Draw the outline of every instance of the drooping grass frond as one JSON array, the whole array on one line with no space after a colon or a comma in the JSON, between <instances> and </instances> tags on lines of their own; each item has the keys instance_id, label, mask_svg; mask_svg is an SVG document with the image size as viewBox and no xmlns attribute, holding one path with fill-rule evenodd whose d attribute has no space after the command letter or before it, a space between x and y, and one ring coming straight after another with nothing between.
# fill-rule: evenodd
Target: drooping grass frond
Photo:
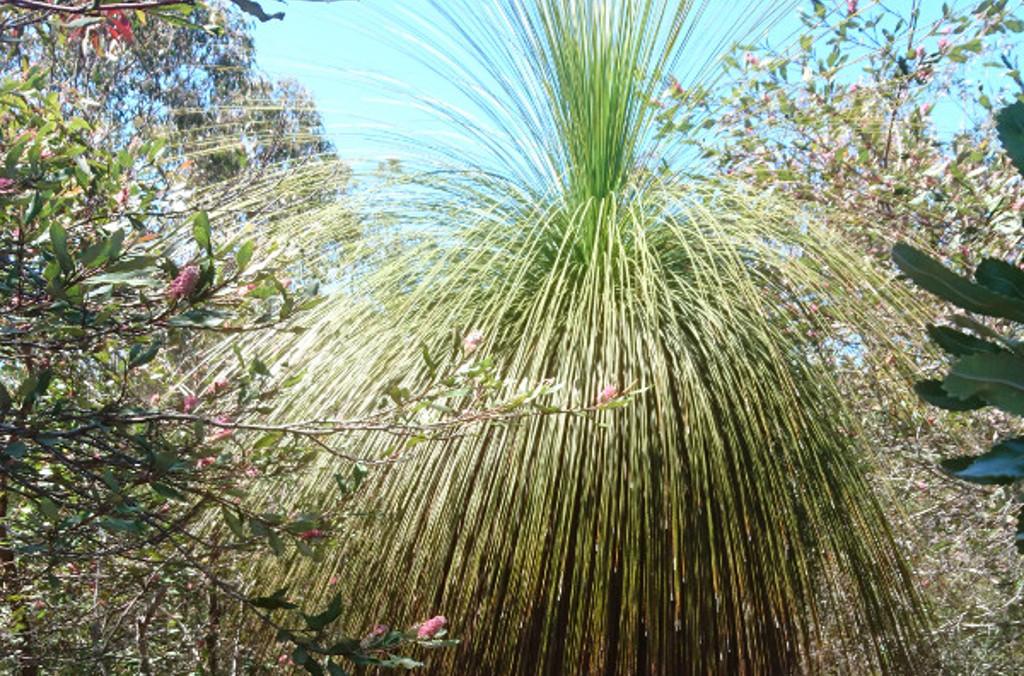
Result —
<instances>
[{"instance_id":1,"label":"drooping grass frond","mask_svg":"<svg viewBox=\"0 0 1024 676\"><path fill-rule=\"evenodd\" d=\"M726 185L688 186L648 165L662 151L655 142L650 96L679 57L689 6L663 1L496 0L486 6L450 1L437 6L467 47L460 69L479 68L495 86L475 91L497 130L483 140L493 161L488 167L412 175L396 221L370 221L359 239L331 247L332 220L317 209L276 219L265 232L350 272L327 300L302 319L304 333L261 336L242 347L306 375L276 412L280 416L347 415L370 407L394 373L426 378L416 347L444 350L454 330L480 329L509 383L550 378L567 385L567 406L592 403L608 383L641 391L633 404L592 417L544 416L421 445L412 459L377 473L365 497L375 514L331 556L354 624L446 613L464 645L433 658L436 673L788 673L813 670L822 640L838 640L886 671L910 667L924 619L885 515L868 482L865 465L831 368L836 359L857 359L877 345L892 345L892 328L873 313L882 299L899 307L899 295L842 241L777 198ZM279 507L333 499L333 465L326 460L299 485L281 486L272 497ZM322 580L323 566L299 559L253 563L268 585ZM806 327L826 328L810 305L828 309L829 322L857 338L853 347L807 337ZM379 458L394 451L395 438L381 435L354 440L353 454ZM306 589L311 600L337 591L320 582ZM223 345L209 359L229 354Z\"/></svg>"}]
</instances>

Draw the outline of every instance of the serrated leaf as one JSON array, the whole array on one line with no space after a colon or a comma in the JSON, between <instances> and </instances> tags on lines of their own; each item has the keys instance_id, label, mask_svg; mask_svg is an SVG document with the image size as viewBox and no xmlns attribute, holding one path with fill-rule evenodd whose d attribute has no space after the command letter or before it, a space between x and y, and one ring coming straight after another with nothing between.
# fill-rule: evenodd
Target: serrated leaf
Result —
<instances>
[{"instance_id":1,"label":"serrated leaf","mask_svg":"<svg viewBox=\"0 0 1024 676\"><path fill-rule=\"evenodd\" d=\"M953 476L968 482L985 485L1007 485L1024 478L1024 438L1016 438L1001 442L986 453L979 456L964 456L941 461L942 468Z\"/></svg>"},{"instance_id":2,"label":"serrated leaf","mask_svg":"<svg viewBox=\"0 0 1024 676\"><path fill-rule=\"evenodd\" d=\"M1024 174L1024 102L1019 101L1000 110L996 117L998 135L1003 146L1018 171Z\"/></svg>"},{"instance_id":3,"label":"serrated leaf","mask_svg":"<svg viewBox=\"0 0 1024 676\"><path fill-rule=\"evenodd\" d=\"M992 291L953 272L923 252L905 243L899 243L893 247L892 258L901 271L920 287L968 311L1024 322L1024 302Z\"/></svg>"},{"instance_id":4,"label":"serrated leaf","mask_svg":"<svg viewBox=\"0 0 1024 676\"><path fill-rule=\"evenodd\" d=\"M989 404L1009 413L1024 415L1024 358L1008 353L1003 352L990 354L977 354L964 357L954 363L950 372L943 381L943 388L948 395L964 400L979 397Z\"/></svg>"},{"instance_id":5,"label":"serrated leaf","mask_svg":"<svg viewBox=\"0 0 1024 676\"><path fill-rule=\"evenodd\" d=\"M962 332L947 326L941 326L929 325L927 329L929 337L945 351L950 354L957 357L980 353L991 353L1003 351L1001 347L990 342Z\"/></svg>"},{"instance_id":6,"label":"serrated leaf","mask_svg":"<svg viewBox=\"0 0 1024 676\"><path fill-rule=\"evenodd\" d=\"M975 272L975 278L980 284L993 291L1011 297L1024 300L1024 273L1021 269L1002 260L991 258L986 258L980 263Z\"/></svg>"},{"instance_id":7,"label":"serrated leaf","mask_svg":"<svg viewBox=\"0 0 1024 676\"><path fill-rule=\"evenodd\" d=\"M951 396L943 389L942 381L934 380L925 380L915 384L914 389L918 396L927 403L946 410L957 411L974 410L985 406L986 402L978 397L971 397L965 400Z\"/></svg>"}]
</instances>

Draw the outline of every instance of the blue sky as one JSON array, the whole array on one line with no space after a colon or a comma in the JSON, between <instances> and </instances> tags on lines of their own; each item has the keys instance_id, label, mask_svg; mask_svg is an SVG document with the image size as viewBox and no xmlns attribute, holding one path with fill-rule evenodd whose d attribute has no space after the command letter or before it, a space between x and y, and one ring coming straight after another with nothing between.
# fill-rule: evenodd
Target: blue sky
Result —
<instances>
[{"instance_id":1,"label":"blue sky","mask_svg":"<svg viewBox=\"0 0 1024 676\"><path fill-rule=\"evenodd\" d=\"M403 53L396 45L409 45L409 41L388 34L391 24L384 14L406 14L412 17L434 17L429 0L344 0L336 2L290 2L284 6L267 1L267 10L285 9L286 19L257 25L255 32L258 63L270 76L295 78L312 92L330 135L343 157L359 165L361 159L373 164L388 156L403 157L402 149L380 138L380 133L389 130L428 135L443 133L442 124L429 114L416 109L411 97L387 93L381 81L395 83L438 99L459 101L460 93L411 54ZM738 0L715 1L702 21L710 36L718 26L729 26L751 19L738 13L745 3ZM794 41L800 27L795 10L789 10L765 39L774 43ZM935 112L939 127L951 130L968 123L953 103L940 103ZM941 8L940 0L923 0L926 21L936 17ZM846 0L825 0L829 5L845 9ZM799 0L797 7L810 8L812 0ZM888 4L898 7L901 0L894 0ZM965 0L950 3L963 6ZM685 85L686 73L680 73ZM872 0L862 0L863 6ZM904 0L909 8L911 0Z\"/></svg>"}]
</instances>

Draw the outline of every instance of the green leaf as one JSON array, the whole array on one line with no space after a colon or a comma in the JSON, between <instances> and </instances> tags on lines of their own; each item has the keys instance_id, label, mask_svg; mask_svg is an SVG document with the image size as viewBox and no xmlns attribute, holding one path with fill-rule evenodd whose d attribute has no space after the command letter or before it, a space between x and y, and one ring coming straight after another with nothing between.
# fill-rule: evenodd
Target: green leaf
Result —
<instances>
[{"instance_id":1,"label":"green leaf","mask_svg":"<svg viewBox=\"0 0 1024 676\"><path fill-rule=\"evenodd\" d=\"M23 223L27 225L33 222L44 206L44 199L40 193L36 192L33 196L23 219Z\"/></svg>"},{"instance_id":2,"label":"green leaf","mask_svg":"<svg viewBox=\"0 0 1024 676\"><path fill-rule=\"evenodd\" d=\"M1015 542L1018 553L1024 554L1024 509L1022 509L1018 516L1017 529L1015 535Z\"/></svg>"},{"instance_id":3,"label":"green leaf","mask_svg":"<svg viewBox=\"0 0 1024 676\"><path fill-rule=\"evenodd\" d=\"M268 542L275 556L281 557L285 552L285 547L284 543L277 532L275 530L269 529L267 533Z\"/></svg>"},{"instance_id":4,"label":"green leaf","mask_svg":"<svg viewBox=\"0 0 1024 676\"><path fill-rule=\"evenodd\" d=\"M943 382L943 388L949 395L964 400L969 400L973 397L978 397L1004 411L1018 415L1024 415L1024 358L1004 352L991 354L977 354L964 357L956 362Z\"/></svg>"},{"instance_id":5,"label":"green leaf","mask_svg":"<svg viewBox=\"0 0 1024 676\"><path fill-rule=\"evenodd\" d=\"M287 591L287 587L278 590L269 596L257 597L250 598L249 600L252 605L259 608L271 610L282 609L294 609L299 606L287 600L286 595Z\"/></svg>"},{"instance_id":6,"label":"green leaf","mask_svg":"<svg viewBox=\"0 0 1024 676\"><path fill-rule=\"evenodd\" d=\"M50 237L54 252L61 267L66 273L73 271L74 267L73 262L68 253L67 246L67 234L63 227L58 223L55 222L50 225L49 231Z\"/></svg>"},{"instance_id":7,"label":"green leaf","mask_svg":"<svg viewBox=\"0 0 1024 676\"><path fill-rule=\"evenodd\" d=\"M151 483L150 488L157 494L169 499L181 502L185 502L189 499L178 490L165 484L159 483Z\"/></svg>"},{"instance_id":8,"label":"green leaf","mask_svg":"<svg viewBox=\"0 0 1024 676\"><path fill-rule=\"evenodd\" d=\"M892 257L895 263L913 282L922 288L968 311L1024 322L1024 302L995 292L971 281L953 272L921 251L904 243L899 243L893 247Z\"/></svg>"},{"instance_id":9,"label":"green leaf","mask_svg":"<svg viewBox=\"0 0 1024 676\"><path fill-rule=\"evenodd\" d=\"M991 353L1003 351L1001 347L990 342L962 332L947 326L928 325L927 331L932 340L948 353L954 356L965 356L978 353Z\"/></svg>"},{"instance_id":10,"label":"green leaf","mask_svg":"<svg viewBox=\"0 0 1024 676\"><path fill-rule=\"evenodd\" d=\"M1024 102L1019 101L1002 109L996 116L998 135L1003 146L1018 171L1024 174Z\"/></svg>"},{"instance_id":11,"label":"green leaf","mask_svg":"<svg viewBox=\"0 0 1024 676\"><path fill-rule=\"evenodd\" d=\"M44 497L39 500L38 506L41 512L49 519L54 520L59 516L59 510L56 504L49 498Z\"/></svg>"},{"instance_id":12,"label":"green leaf","mask_svg":"<svg viewBox=\"0 0 1024 676\"><path fill-rule=\"evenodd\" d=\"M1004 261L992 258L986 258L979 265L975 272L975 277L978 282L993 291L1014 298L1024 300L1024 272L1019 268Z\"/></svg>"},{"instance_id":13,"label":"green leaf","mask_svg":"<svg viewBox=\"0 0 1024 676\"><path fill-rule=\"evenodd\" d=\"M236 264L239 272L243 271L251 260L254 252L254 244L249 240L240 246L235 255Z\"/></svg>"},{"instance_id":14,"label":"green leaf","mask_svg":"<svg viewBox=\"0 0 1024 676\"><path fill-rule=\"evenodd\" d=\"M292 661L299 665L305 665L310 659L309 654L303 646L299 645L294 650L291 656Z\"/></svg>"},{"instance_id":15,"label":"green leaf","mask_svg":"<svg viewBox=\"0 0 1024 676\"><path fill-rule=\"evenodd\" d=\"M348 672L331 660L328 660L327 665L327 671L330 676L349 676Z\"/></svg>"},{"instance_id":16,"label":"green leaf","mask_svg":"<svg viewBox=\"0 0 1024 676\"><path fill-rule=\"evenodd\" d=\"M20 441L15 441L6 445L3 452L9 457L15 459L21 459L26 455L28 448L24 442Z\"/></svg>"},{"instance_id":17,"label":"green leaf","mask_svg":"<svg viewBox=\"0 0 1024 676\"><path fill-rule=\"evenodd\" d=\"M208 216L205 211L200 211L193 216L193 236L199 247L204 250L212 256L211 229Z\"/></svg>"},{"instance_id":18,"label":"green leaf","mask_svg":"<svg viewBox=\"0 0 1024 676\"><path fill-rule=\"evenodd\" d=\"M336 594L332 599L324 611L316 615L303 615L309 629L317 632L322 630L336 620L341 615L342 609L342 598L340 594Z\"/></svg>"},{"instance_id":19,"label":"green leaf","mask_svg":"<svg viewBox=\"0 0 1024 676\"><path fill-rule=\"evenodd\" d=\"M973 483L987 485L997 484L1002 485L1010 484L1024 477L1024 438L1016 438L1001 442L983 455L959 457L942 461L941 465L944 470L958 478Z\"/></svg>"},{"instance_id":20,"label":"green leaf","mask_svg":"<svg viewBox=\"0 0 1024 676\"><path fill-rule=\"evenodd\" d=\"M231 530L238 538L245 538L244 526L241 517L237 515L231 510L222 506L222 514L225 521Z\"/></svg>"},{"instance_id":21,"label":"green leaf","mask_svg":"<svg viewBox=\"0 0 1024 676\"><path fill-rule=\"evenodd\" d=\"M128 368L132 369L146 364L154 359L163 345L161 340L157 340L147 346L143 344L136 344L131 347L129 354L129 361Z\"/></svg>"},{"instance_id":22,"label":"green leaf","mask_svg":"<svg viewBox=\"0 0 1024 676\"><path fill-rule=\"evenodd\" d=\"M986 405L985 401L975 396L965 400L950 396L943 388L941 380L925 380L915 384L914 389L920 398L929 404L946 410L957 411L975 410Z\"/></svg>"}]
</instances>

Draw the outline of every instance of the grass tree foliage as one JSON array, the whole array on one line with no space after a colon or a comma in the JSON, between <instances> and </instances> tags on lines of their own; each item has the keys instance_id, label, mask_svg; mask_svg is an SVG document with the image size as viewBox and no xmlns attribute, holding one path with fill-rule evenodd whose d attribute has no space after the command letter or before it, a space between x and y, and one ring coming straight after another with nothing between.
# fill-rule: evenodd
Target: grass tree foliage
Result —
<instances>
[{"instance_id":1,"label":"grass tree foliage","mask_svg":"<svg viewBox=\"0 0 1024 676\"><path fill-rule=\"evenodd\" d=\"M487 124L453 109L448 118L487 150L491 163L425 173L411 193L407 223L365 230L363 243L328 246L330 221L307 211L274 223L276 235L323 254L358 271L306 317L302 336L260 338L241 347L306 374L278 411L306 416L326 411L361 411L376 401L387 374L421 371L391 393L429 380L429 370L407 347L423 341L428 355L448 344L453 327L478 331L477 359L496 358L507 384L551 378L568 386L573 406L588 406L612 390L634 392L630 403L592 418L542 416L430 442L368 480L368 522L326 563L262 560L252 564L263 577L293 585L332 565L348 600L342 621L357 624L379 616L446 614L465 643L430 662L437 673L786 673L815 669L825 638L884 670L909 669L920 647L924 617L891 528L869 482L856 437L856 422L846 415L829 364L852 355L824 335L855 337L861 346L889 345L889 327L870 312L882 296L898 307L903 297L841 241L775 197L734 186L698 187L658 168L674 149L656 138L657 111L649 104L686 52L688 28L704 3L629 1L495 0L484 7L468 1L435 4L465 51L449 61L450 73L481 109ZM286 501L331 500L332 463L326 462L279 494ZM404 453L391 436L361 440L353 453L370 457ZM337 592L334 585L311 583L304 590L311 601Z\"/></svg>"}]
</instances>

